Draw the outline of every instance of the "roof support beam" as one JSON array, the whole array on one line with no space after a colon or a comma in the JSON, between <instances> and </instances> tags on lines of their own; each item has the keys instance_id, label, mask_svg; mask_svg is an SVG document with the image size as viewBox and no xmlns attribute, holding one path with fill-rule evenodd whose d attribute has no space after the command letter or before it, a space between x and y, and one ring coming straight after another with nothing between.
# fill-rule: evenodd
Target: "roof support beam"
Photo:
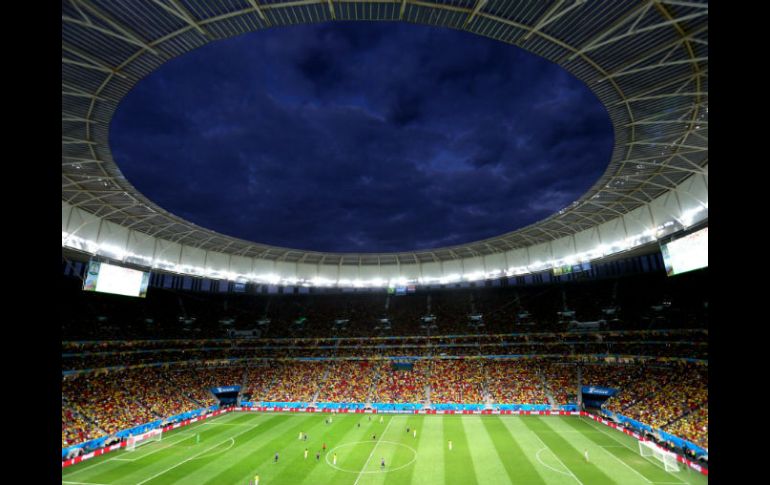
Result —
<instances>
[{"instance_id":1,"label":"roof support beam","mask_svg":"<svg viewBox=\"0 0 770 485\"><path fill-rule=\"evenodd\" d=\"M207 31L195 20L190 12L177 0L170 0L168 5L162 1L158 0L150 0L155 4L169 13L182 20L201 34L212 41L215 38Z\"/></svg>"},{"instance_id":2,"label":"roof support beam","mask_svg":"<svg viewBox=\"0 0 770 485\"><path fill-rule=\"evenodd\" d=\"M466 19L463 26L466 27L472 22L475 17L487 3L489 0L477 0L475 7Z\"/></svg>"},{"instance_id":3,"label":"roof support beam","mask_svg":"<svg viewBox=\"0 0 770 485\"><path fill-rule=\"evenodd\" d=\"M708 61L708 57L699 57L683 60L671 61L652 65L630 70L617 72L610 74L599 79L598 81L602 81L640 72L666 67L685 64L690 64L697 65L698 62L704 62Z\"/></svg>"},{"instance_id":4,"label":"roof support beam","mask_svg":"<svg viewBox=\"0 0 770 485\"><path fill-rule=\"evenodd\" d=\"M90 12L90 14L111 26L117 33L111 33L111 34L128 42L143 48L148 51L158 56L162 56L160 52L129 29L113 19L86 0L73 0L73 2L78 4ZM89 21L86 26L102 31L104 30L97 27Z\"/></svg>"},{"instance_id":5,"label":"roof support beam","mask_svg":"<svg viewBox=\"0 0 770 485\"><path fill-rule=\"evenodd\" d=\"M81 50L62 42L62 50L63 50L81 59L86 62L80 62L62 57L62 62L72 64L91 69L112 74L124 79L128 77L118 69L110 66L102 62L91 55L86 53Z\"/></svg>"},{"instance_id":6,"label":"roof support beam","mask_svg":"<svg viewBox=\"0 0 770 485\"><path fill-rule=\"evenodd\" d=\"M402 0L400 8L399 19L402 20L403 20L403 18L407 2L407 0Z\"/></svg>"},{"instance_id":7,"label":"roof support beam","mask_svg":"<svg viewBox=\"0 0 770 485\"><path fill-rule=\"evenodd\" d=\"M584 4L587 0L576 0L568 7L562 10L558 14L553 15L561 6L565 0L559 0L548 8L544 14L540 18L531 30L530 30L523 36L522 41L527 41L534 34L549 24L561 17L575 8Z\"/></svg>"},{"instance_id":8,"label":"roof support beam","mask_svg":"<svg viewBox=\"0 0 770 485\"><path fill-rule=\"evenodd\" d=\"M694 13L678 18L669 20L662 22L636 30L634 28L636 24L626 33L613 37L603 42L595 43L586 47L581 48L579 51L572 55L571 60L576 56L582 53L583 54L630 36L649 31L654 30L684 21L689 20L703 16L708 15L708 11ZM648 4L648 7L653 4L652 3Z\"/></svg>"},{"instance_id":9,"label":"roof support beam","mask_svg":"<svg viewBox=\"0 0 770 485\"><path fill-rule=\"evenodd\" d=\"M271 25L270 21L268 20L259 4L257 0L248 0L249 3L263 21L269 26Z\"/></svg>"},{"instance_id":10,"label":"roof support beam","mask_svg":"<svg viewBox=\"0 0 770 485\"><path fill-rule=\"evenodd\" d=\"M573 49L573 53L569 55L558 64L561 64L574 60L577 57L586 53L585 49L600 41L610 35L631 19L643 17L645 15L652 5L652 1L645 1L647 2L642 2L632 9L626 12L611 25L603 31L599 32L586 42L582 47Z\"/></svg>"},{"instance_id":11,"label":"roof support beam","mask_svg":"<svg viewBox=\"0 0 770 485\"><path fill-rule=\"evenodd\" d=\"M87 98L101 101L105 101L104 98L99 97L91 93L86 92L81 89L67 84L62 82L62 95Z\"/></svg>"}]
</instances>

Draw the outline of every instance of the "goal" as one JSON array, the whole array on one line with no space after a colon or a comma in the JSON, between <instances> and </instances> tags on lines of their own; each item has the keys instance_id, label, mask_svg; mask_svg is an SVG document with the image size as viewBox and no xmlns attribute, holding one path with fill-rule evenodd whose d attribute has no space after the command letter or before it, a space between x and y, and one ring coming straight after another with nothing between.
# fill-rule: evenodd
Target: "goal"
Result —
<instances>
[{"instance_id":1,"label":"goal","mask_svg":"<svg viewBox=\"0 0 770 485\"><path fill-rule=\"evenodd\" d=\"M663 463L666 471L671 472L678 472L680 469L677 460L677 455L674 453L661 448L651 441L639 441L639 450L641 455L645 457L652 456Z\"/></svg>"},{"instance_id":2,"label":"goal","mask_svg":"<svg viewBox=\"0 0 770 485\"><path fill-rule=\"evenodd\" d=\"M160 441L162 437L162 428L157 428L159 429L154 429L139 435L135 436L129 436L126 447L126 451L135 451L136 447L141 446L145 444L153 442Z\"/></svg>"}]
</instances>

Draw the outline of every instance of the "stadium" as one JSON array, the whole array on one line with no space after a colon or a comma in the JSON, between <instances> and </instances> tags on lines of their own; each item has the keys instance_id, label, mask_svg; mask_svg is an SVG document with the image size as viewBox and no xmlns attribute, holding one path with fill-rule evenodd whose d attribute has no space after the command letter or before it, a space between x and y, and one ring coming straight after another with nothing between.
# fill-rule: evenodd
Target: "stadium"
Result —
<instances>
[{"instance_id":1,"label":"stadium","mask_svg":"<svg viewBox=\"0 0 770 485\"><path fill-rule=\"evenodd\" d=\"M128 3L87 0L62 0L62 344L61 349L62 485L464 484L699 484L708 482L708 2L692 0L597 1L587 0L144 0ZM513 230L501 226L493 236L462 243L405 250L324 251L234 237L184 218L139 190L114 145L121 108L144 82L178 60L250 33L296 32L304 25L356 24L362 31L380 23L458 32L541 58L578 80L598 101L611 123L612 154L588 189L568 205Z\"/></svg>"}]
</instances>

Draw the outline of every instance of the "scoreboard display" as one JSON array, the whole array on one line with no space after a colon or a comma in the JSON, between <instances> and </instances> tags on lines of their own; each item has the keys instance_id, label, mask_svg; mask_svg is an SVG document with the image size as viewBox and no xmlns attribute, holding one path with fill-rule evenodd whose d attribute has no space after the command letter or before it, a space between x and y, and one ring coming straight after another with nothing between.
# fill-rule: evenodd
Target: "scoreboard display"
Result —
<instances>
[{"instance_id":1,"label":"scoreboard display","mask_svg":"<svg viewBox=\"0 0 770 485\"><path fill-rule=\"evenodd\" d=\"M83 291L91 291L137 297L146 297L147 290L149 283L150 273L114 265L92 260L89 264L83 286Z\"/></svg>"},{"instance_id":2,"label":"scoreboard display","mask_svg":"<svg viewBox=\"0 0 770 485\"><path fill-rule=\"evenodd\" d=\"M671 276L698 269L708 267L708 227L665 244L661 245L661 252L663 257L667 275Z\"/></svg>"}]
</instances>

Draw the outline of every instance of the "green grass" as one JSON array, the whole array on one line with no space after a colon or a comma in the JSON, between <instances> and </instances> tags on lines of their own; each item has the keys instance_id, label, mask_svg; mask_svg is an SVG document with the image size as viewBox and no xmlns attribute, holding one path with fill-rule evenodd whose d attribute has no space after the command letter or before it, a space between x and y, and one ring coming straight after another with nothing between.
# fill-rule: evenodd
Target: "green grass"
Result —
<instances>
[{"instance_id":1,"label":"green grass","mask_svg":"<svg viewBox=\"0 0 770 485\"><path fill-rule=\"evenodd\" d=\"M161 441L142 446L133 452L120 451L109 453L62 470L62 483L68 485L247 485L256 473L260 476L260 485L308 485L331 484L357 485L442 484L493 484L596 485L604 484L647 485L706 484L706 477L685 467L678 473L667 473L655 459L640 457L635 439L587 419L578 417L496 416L384 415L384 423L379 423L379 416L357 414L335 415L332 425L324 424L328 414L302 413L264 413L234 412L167 433ZM317 461L315 455L325 441L328 451ZM300 432L308 433L308 442L297 439ZM278 464L273 461L276 450L281 455ZM584 460L584 450L589 451L589 463ZM332 462L334 452L338 455L336 467ZM307 460L302 457L306 446L309 452ZM387 462L383 470L379 464L382 458ZM418 429L416 439L410 430ZM454 449L447 449L450 438Z\"/></svg>"}]
</instances>

